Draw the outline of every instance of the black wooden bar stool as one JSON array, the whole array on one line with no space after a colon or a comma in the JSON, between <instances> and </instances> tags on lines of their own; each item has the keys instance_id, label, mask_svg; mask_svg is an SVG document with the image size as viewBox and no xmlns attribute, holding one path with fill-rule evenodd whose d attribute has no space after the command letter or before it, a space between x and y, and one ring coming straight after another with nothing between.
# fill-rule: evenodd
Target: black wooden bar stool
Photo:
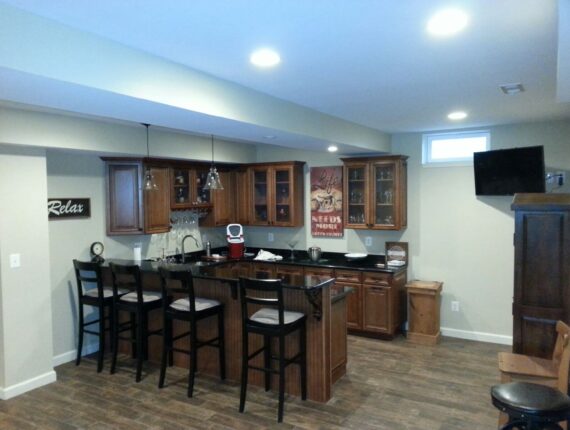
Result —
<instances>
[{"instance_id":1,"label":"black wooden bar stool","mask_svg":"<svg viewBox=\"0 0 570 430\"><path fill-rule=\"evenodd\" d=\"M136 383L141 380L142 366L143 360L148 356L148 336L162 334L162 329L152 331L148 331L148 314L151 310L158 309L162 306L161 294L157 292L143 292L140 269L138 265L121 265L109 263L111 270L113 282L113 304L114 318L112 342L113 355L111 369L111 374L115 373L117 360L119 339L130 341L133 355L137 358ZM129 321L121 323L119 317L119 311L129 312L131 317ZM126 331L130 332L129 337L121 337L119 334ZM120 290L129 290L127 294L121 295Z\"/></svg>"},{"instance_id":2,"label":"black wooden bar stool","mask_svg":"<svg viewBox=\"0 0 570 430\"><path fill-rule=\"evenodd\" d=\"M507 423L500 430L518 429L523 430L562 430L561 426L556 423L567 420L570 416L570 398L559 390L547 386L526 382L514 382L505 384L496 385L491 388L492 404L510 417Z\"/></svg>"},{"instance_id":3,"label":"black wooden bar stool","mask_svg":"<svg viewBox=\"0 0 570 430\"><path fill-rule=\"evenodd\" d=\"M99 337L99 346L97 358L97 372L101 372L103 367L104 352L105 344L105 331L112 331L113 323L113 313L112 309L113 301L113 292L112 288L104 287L102 278L101 267L99 263L89 262L82 262L74 259L73 264L75 273L78 296L78 345L77 350L76 365L80 365L84 338L84 333L95 335ZM98 319L85 323L84 318L84 305L95 307L98 311ZM85 327L98 324L98 331L89 330ZM119 294L123 294L126 292L120 289ZM108 316L105 315L105 309L108 309ZM105 321L109 321L108 326Z\"/></svg>"},{"instance_id":4,"label":"black wooden bar stool","mask_svg":"<svg viewBox=\"0 0 570 430\"><path fill-rule=\"evenodd\" d=\"M306 316L302 313L284 310L282 283L280 279L256 279L239 277L242 318L242 365L240 402L239 411L244 412L249 369L265 372L265 390L268 391L271 387L271 376L276 372L279 376L279 393L278 422L282 422L283 416L285 385L285 367L294 363L300 365L301 392L303 401L307 396L306 375ZM298 354L290 358L285 357L285 336L299 329L299 349ZM263 347L253 353L249 353L249 333L262 335L264 339ZM262 352L264 353L264 363L263 367L251 365L249 361ZM271 342L274 337L278 338L279 352L278 356L273 356L271 350ZM264 306L250 315L248 305L259 305ZM278 369L274 371L271 360L278 360Z\"/></svg>"},{"instance_id":5,"label":"black wooden bar stool","mask_svg":"<svg viewBox=\"0 0 570 430\"><path fill-rule=\"evenodd\" d=\"M165 382L167 362L169 356L171 361L173 352L183 353L190 356L190 364L187 395L192 398L195 374L197 369L197 350L204 346L217 347L219 352L220 379L225 380L225 367L224 314L224 305L217 300L195 297L192 273L190 271L170 270L160 267L162 294L164 335L159 384L159 388L163 387ZM197 322L212 316L217 316L218 335L211 339L202 341L198 339ZM190 330L181 334L173 336L173 324L175 320L190 322ZM173 343L188 336L190 336L190 350L175 347ZM174 301L174 294L182 296Z\"/></svg>"}]
</instances>

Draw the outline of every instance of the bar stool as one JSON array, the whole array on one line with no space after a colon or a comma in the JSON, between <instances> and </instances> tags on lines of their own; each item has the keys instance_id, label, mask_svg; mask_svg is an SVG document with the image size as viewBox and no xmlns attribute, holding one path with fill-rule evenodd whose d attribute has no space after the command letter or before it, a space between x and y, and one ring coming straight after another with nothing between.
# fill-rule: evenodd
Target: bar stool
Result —
<instances>
[{"instance_id":1,"label":"bar stool","mask_svg":"<svg viewBox=\"0 0 570 430\"><path fill-rule=\"evenodd\" d=\"M115 374L117 360L119 339L131 341L132 355L137 359L136 374L136 383L141 381L142 363L148 354L148 336L162 334L162 329L152 331L148 331L148 314L151 310L158 309L162 306L161 296L159 292L143 292L139 265L121 265L109 263L111 270L113 282L113 303L114 319L112 341L113 354L110 374ZM131 317L129 321L121 323L118 316L120 311L129 312ZM120 337L121 332L130 331L129 337ZM131 291L123 295L119 294L121 289Z\"/></svg>"},{"instance_id":2,"label":"bar stool","mask_svg":"<svg viewBox=\"0 0 570 430\"><path fill-rule=\"evenodd\" d=\"M188 271L177 271L160 268L162 294L164 331L162 356L159 383L159 388L163 388L166 375L167 358L172 359L173 351L190 355L190 364L187 393L188 397L192 397L195 375L197 368L197 350L204 346L216 347L219 351L220 380L225 380L225 367L224 316L224 305L217 300L195 297L192 272ZM217 316L218 336L208 340L202 341L198 340L197 331L197 322L212 316ZM173 336L173 324L175 320L190 322L190 330L181 334ZM175 347L174 342L190 335L190 350ZM181 299L174 300L174 294L183 295ZM173 286L177 283L178 287Z\"/></svg>"},{"instance_id":3,"label":"bar stool","mask_svg":"<svg viewBox=\"0 0 570 430\"><path fill-rule=\"evenodd\" d=\"M307 390L306 383L306 316L302 313L284 310L282 283L280 279L258 279L239 277L242 318L242 364L240 401L239 412L244 412L248 379L248 369L261 371L265 373L265 390L268 391L271 387L271 376L276 372L279 376L279 393L278 422L282 422L283 416L285 385L285 367L294 363L300 366L301 391L302 399L306 399ZM285 336L299 329L299 352L291 358L285 358ZM263 347L249 355L249 333L262 335L264 339ZM262 352L264 353L264 366L260 367L249 364L250 360ZM271 350L271 339L277 336L279 345L279 356L273 356ZM248 305L259 305L264 306L250 315ZM274 370L272 366L272 360L278 360L278 369ZM255 295L250 295L252 291Z\"/></svg>"},{"instance_id":4,"label":"bar stool","mask_svg":"<svg viewBox=\"0 0 570 430\"><path fill-rule=\"evenodd\" d=\"M78 312L79 320L76 365L79 365L81 361L84 333L95 335L99 337L99 348L97 356L97 373L101 372L103 367L105 340L105 331L111 331L113 324L113 313L112 309L113 301L113 293L112 288L103 287L102 273L100 264L92 262L82 262L74 259L73 263L76 279L78 298ZM85 323L84 318L84 306L88 305L97 308L99 318L95 320ZM98 324L98 331L94 331L86 329L87 326ZM86 288L86 284L95 284L96 288ZM109 309L108 316L105 316L105 309ZM126 292L122 290L118 294L123 294ZM109 321L108 327L105 321ZM89 271L90 275L84 273Z\"/></svg>"},{"instance_id":5,"label":"bar stool","mask_svg":"<svg viewBox=\"0 0 570 430\"><path fill-rule=\"evenodd\" d=\"M500 430L520 429L529 430L562 430L558 422L566 420L570 417L570 398L565 394L555 388L528 382L514 382L493 386L491 390L492 404L510 417L508 423Z\"/></svg>"}]
</instances>

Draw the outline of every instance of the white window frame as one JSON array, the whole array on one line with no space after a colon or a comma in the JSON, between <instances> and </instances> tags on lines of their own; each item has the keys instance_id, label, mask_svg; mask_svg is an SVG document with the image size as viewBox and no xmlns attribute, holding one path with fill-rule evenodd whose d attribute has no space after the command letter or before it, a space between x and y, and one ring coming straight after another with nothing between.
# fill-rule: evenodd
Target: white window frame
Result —
<instances>
[{"instance_id":1,"label":"white window frame","mask_svg":"<svg viewBox=\"0 0 570 430\"><path fill-rule=\"evenodd\" d=\"M473 164L473 158L472 154L468 156L459 158L449 158L444 160L438 159L434 161L431 157L431 145L433 140L447 140L477 137L486 137L486 144L485 151L489 151L491 146L490 141L491 138L489 130L477 130L475 131L453 132L446 132L426 134L422 135L422 165L425 167L439 167L462 166L468 166Z\"/></svg>"}]
</instances>

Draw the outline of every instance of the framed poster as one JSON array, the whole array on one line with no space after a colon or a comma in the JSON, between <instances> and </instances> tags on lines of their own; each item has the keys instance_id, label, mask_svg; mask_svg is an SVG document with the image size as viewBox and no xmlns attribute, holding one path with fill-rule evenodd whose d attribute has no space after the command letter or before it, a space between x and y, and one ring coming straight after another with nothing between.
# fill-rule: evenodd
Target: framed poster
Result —
<instances>
[{"instance_id":1,"label":"framed poster","mask_svg":"<svg viewBox=\"0 0 570 430\"><path fill-rule=\"evenodd\" d=\"M342 214L342 201L343 197L342 186L342 174L343 170L342 166L332 166L330 167L314 167L310 169L311 199L311 234L315 237L342 237L344 233Z\"/></svg>"},{"instance_id":2,"label":"framed poster","mask_svg":"<svg viewBox=\"0 0 570 430\"><path fill-rule=\"evenodd\" d=\"M402 266L407 265L408 261L408 242L386 242L385 247L385 261L387 266Z\"/></svg>"},{"instance_id":3,"label":"framed poster","mask_svg":"<svg viewBox=\"0 0 570 430\"><path fill-rule=\"evenodd\" d=\"M48 198L48 220L75 218L90 218L90 198Z\"/></svg>"}]
</instances>

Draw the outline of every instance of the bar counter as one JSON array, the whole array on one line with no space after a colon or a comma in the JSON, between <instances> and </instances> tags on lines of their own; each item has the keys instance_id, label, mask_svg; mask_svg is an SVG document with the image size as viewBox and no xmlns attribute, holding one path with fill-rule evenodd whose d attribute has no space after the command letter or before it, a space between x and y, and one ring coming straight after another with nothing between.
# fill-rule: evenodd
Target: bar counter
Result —
<instances>
[{"instance_id":1,"label":"bar counter","mask_svg":"<svg viewBox=\"0 0 570 430\"><path fill-rule=\"evenodd\" d=\"M293 311L302 312L307 315L307 398L319 402L326 402L332 397L332 384L346 373L347 352L346 341L346 295L350 293L350 288L330 288L334 283L334 278L318 276L285 275L283 279L285 309ZM141 267L143 288L147 290L160 290L159 266L175 270L190 270L193 275L196 296L218 300L225 305L226 365L226 378L239 383L241 367L241 310L238 298L238 280L239 276L267 278L266 273L258 273L251 261L233 261L209 263L191 262L184 264L171 264L158 262L111 259L103 263L103 274L107 285L111 281L109 262L117 264L136 264ZM201 348L198 353L198 371L219 377L217 350L210 348ZM293 395L300 395L299 373L298 366L288 366L286 372L286 392ZM217 329L215 318L199 322L198 335L200 339L207 339L215 336ZM160 337L154 335L149 341L149 360L158 363L162 347ZM287 336L286 353L288 357L297 354L298 333ZM149 325L151 329L161 327L161 310L149 314ZM263 387L263 373L252 371L249 375L249 383ZM175 354L174 365L188 369L188 357L183 354ZM250 351L262 346L262 336L250 336ZM120 341L119 350L125 353L130 352L130 344ZM181 324L175 325L175 334L184 330ZM187 340L179 340L179 346L188 348ZM276 378L271 387L278 387ZM200 387L198 378L195 386ZM279 350L275 343L274 351Z\"/></svg>"}]
</instances>

